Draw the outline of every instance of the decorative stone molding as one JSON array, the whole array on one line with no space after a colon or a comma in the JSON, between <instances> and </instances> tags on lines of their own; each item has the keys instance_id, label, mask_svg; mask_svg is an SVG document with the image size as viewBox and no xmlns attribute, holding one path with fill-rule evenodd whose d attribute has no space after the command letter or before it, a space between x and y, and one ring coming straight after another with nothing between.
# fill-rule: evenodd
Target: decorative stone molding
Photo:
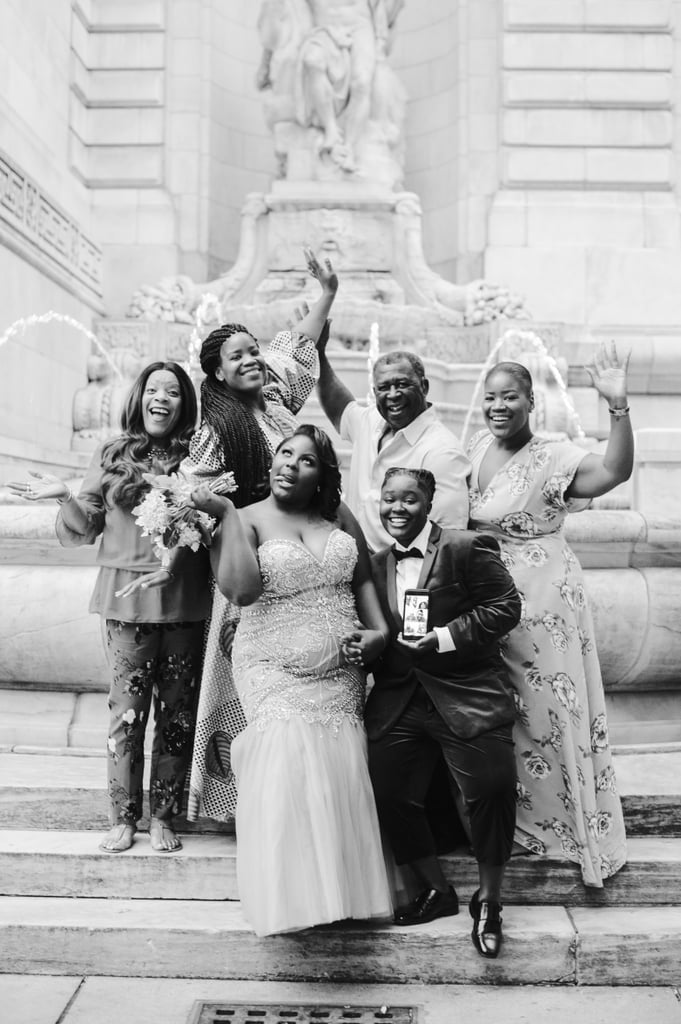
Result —
<instances>
[{"instance_id":1,"label":"decorative stone molding","mask_svg":"<svg viewBox=\"0 0 681 1024\"><path fill-rule=\"evenodd\" d=\"M510 293L508 289L479 280L460 285L445 280L428 267L422 249L422 215L418 195L360 186L313 182L301 189L297 183L275 182L271 194L250 193L242 212L241 244L235 266L216 280L198 284L181 275L139 289L133 295L127 313L129 318L191 324L203 295L212 294L219 301L223 320L247 323L260 337L272 337L291 315L293 304L310 298L302 248L309 245L320 259L330 257L341 278L344 300L334 311L334 333L349 347L362 348L367 342L370 323L378 322L382 342L389 346L413 347L421 338L433 345L433 354L451 359L446 340L457 327L488 324L500 319L524 319L528 316L521 297Z\"/></svg>"},{"instance_id":2,"label":"decorative stone molding","mask_svg":"<svg viewBox=\"0 0 681 1024\"><path fill-rule=\"evenodd\" d=\"M77 223L22 169L5 153L0 150L0 241L100 313L102 296L102 250L84 234Z\"/></svg>"}]
</instances>

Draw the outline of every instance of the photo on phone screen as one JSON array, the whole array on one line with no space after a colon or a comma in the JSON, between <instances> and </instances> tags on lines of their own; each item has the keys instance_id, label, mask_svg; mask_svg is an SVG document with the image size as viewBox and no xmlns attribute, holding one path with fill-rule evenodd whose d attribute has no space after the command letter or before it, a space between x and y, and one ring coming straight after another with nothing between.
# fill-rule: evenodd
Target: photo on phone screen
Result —
<instances>
[{"instance_id":1,"label":"photo on phone screen","mask_svg":"<svg viewBox=\"0 0 681 1024\"><path fill-rule=\"evenodd\" d=\"M410 589L405 592L403 622L403 628L402 632L405 639L415 640L424 637L428 631L429 594L427 591Z\"/></svg>"}]
</instances>

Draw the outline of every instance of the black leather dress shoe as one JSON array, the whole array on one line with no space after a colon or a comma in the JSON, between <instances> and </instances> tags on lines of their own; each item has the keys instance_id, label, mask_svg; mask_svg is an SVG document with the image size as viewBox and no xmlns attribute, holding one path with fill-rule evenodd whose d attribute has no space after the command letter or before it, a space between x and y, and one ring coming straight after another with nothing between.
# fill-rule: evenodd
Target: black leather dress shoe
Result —
<instances>
[{"instance_id":1,"label":"black leather dress shoe","mask_svg":"<svg viewBox=\"0 0 681 1024\"><path fill-rule=\"evenodd\" d=\"M499 953L503 939L501 914L502 906L499 902L491 901L479 901L479 889L471 897L469 908L474 923L472 931L472 940L478 952L485 958L496 958Z\"/></svg>"},{"instance_id":2,"label":"black leather dress shoe","mask_svg":"<svg viewBox=\"0 0 681 1024\"><path fill-rule=\"evenodd\" d=\"M429 922L441 917L457 915L459 911L458 895L451 885L446 893L435 889L424 890L406 907L396 912L394 919L395 924L402 926L414 925Z\"/></svg>"}]
</instances>

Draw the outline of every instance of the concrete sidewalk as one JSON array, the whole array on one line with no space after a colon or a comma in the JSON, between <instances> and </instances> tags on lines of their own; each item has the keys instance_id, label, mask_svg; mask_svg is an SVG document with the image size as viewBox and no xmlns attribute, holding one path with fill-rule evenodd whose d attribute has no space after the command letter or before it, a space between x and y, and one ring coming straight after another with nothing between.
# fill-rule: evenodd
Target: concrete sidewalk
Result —
<instances>
[{"instance_id":1,"label":"concrete sidewalk","mask_svg":"<svg viewBox=\"0 0 681 1024\"><path fill-rule=\"evenodd\" d=\"M572 1024L640 1024L647 1021L657 1024L681 1024L680 992L675 988L576 987L392 986L374 986L230 981L0 975L0 1019L7 1024L188 1024L195 1001L218 1002L287 1003L377 1006L416 1006L418 1024Z\"/></svg>"}]
</instances>

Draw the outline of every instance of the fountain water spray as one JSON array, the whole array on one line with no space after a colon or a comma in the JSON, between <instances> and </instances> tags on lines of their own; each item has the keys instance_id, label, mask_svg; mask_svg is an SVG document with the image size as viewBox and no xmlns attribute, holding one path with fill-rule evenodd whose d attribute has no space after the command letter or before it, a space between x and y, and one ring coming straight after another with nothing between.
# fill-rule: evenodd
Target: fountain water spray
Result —
<instances>
[{"instance_id":1,"label":"fountain water spray","mask_svg":"<svg viewBox=\"0 0 681 1024\"><path fill-rule=\"evenodd\" d=\"M373 371L374 365L380 354L379 327L378 322L373 322L370 327L368 356L367 361L368 381L367 404L371 405L375 404L375 397L373 387Z\"/></svg>"},{"instance_id":2,"label":"fountain water spray","mask_svg":"<svg viewBox=\"0 0 681 1024\"><path fill-rule=\"evenodd\" d=\"M72 327L84 335L98 350L110 367L115 375L122 381L123 375L112 359L110 355L94 333L73 317L51 310L46 313L38 315L33 314L25 318L19 318L11 324L0 338L0 347L9 340L14 334L23 333L30 327L39 324L45 324L55 321Z\"/></svg>"},{"instance_id":3,"label":"fountain water spray","mask_svg":"<svg viewBox=\"0 0 681 1024\"><path fill-rule=\"evenodd\" d=\"M574 436L580 440L584 440L586 436L580 422L579 417L555 358L550 354L541 338L534 332L508 328L498 339L492 348L479 375L464 422L461 441L464 446L467 442L471 419L478 404L479 397L486 375L496 362L496 356L506 343L515 342L518 351L534 351L545 359L550 372L557 384L561 399L567 412L574 431Z\"/></svg>"}]
</instances>

